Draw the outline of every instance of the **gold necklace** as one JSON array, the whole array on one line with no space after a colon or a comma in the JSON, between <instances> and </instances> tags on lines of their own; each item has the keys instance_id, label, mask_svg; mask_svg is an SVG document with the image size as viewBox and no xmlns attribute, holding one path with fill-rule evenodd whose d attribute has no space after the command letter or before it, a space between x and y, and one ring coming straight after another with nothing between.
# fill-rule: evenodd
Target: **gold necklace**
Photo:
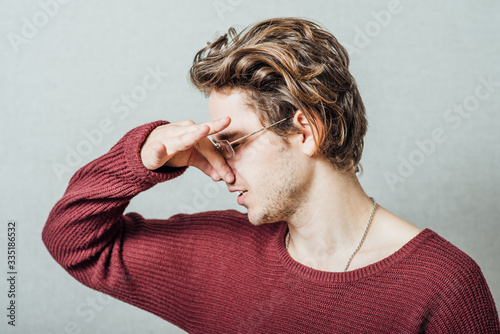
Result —
<instances>
[{"instance_id":1,"label":"gold necklace","mask_svg":"<svg viewBox=\"0 0 500 334\"><path fill-rule=\"evenodd\" d=\"M352 260L359 250L364 242L365 239L369 229L377 206L376 200L370 197L372 200L374 204L368 221L363 235L356 249L352 254L349 259L345 267L344 272L347 272ZM289 248L290 235L290 232L288 231L286 238L285 245L287 252Z\"/></svg>"}]
</instances>

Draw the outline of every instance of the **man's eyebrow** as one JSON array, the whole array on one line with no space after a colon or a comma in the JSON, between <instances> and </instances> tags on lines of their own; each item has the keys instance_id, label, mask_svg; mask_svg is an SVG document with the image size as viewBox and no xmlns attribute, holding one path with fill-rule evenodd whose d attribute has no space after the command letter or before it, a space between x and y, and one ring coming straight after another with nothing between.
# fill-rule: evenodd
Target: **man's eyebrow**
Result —
<instances>
[{"instance_id":1,"label":"man's eyebrow","mask_svg":"<svg viewBox=\"0 0 500 334\"><path fill-rule=\"evenodd\" d=\"M233 139L236 139L244 136L243 131L239 130L231 130L233 131L228 131L222 132L215 134L212 136L215 141L227 140L230 141Z\"/></svg>"}]
</instances>

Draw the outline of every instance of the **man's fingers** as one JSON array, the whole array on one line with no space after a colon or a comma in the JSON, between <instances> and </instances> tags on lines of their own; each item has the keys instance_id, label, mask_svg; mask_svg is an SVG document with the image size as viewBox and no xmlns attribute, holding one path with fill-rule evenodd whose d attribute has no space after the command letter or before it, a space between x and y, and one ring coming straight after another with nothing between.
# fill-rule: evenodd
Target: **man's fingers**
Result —
<instances>
[{"instance_id":1,"label":"man's fingers","mask_svg":"<svg viewBox=\"0 0 500 334\"><path fill-rule=\"evenodd\" d=\"M199 169L208 176L213 178L213 174L214 170L213 169L207 160L201 155L196 159L197 161L192 163L191 165Z\"/></svg>"},{"instance_id":2,"label":"man's fingers","mask_svg":"<svg viewBox=\"0 0 500 334\"><path fill-rule=\"evenodd\" d=\"M197 148L200 153L201 153L218 175L227 182L230 183L234 182L234 176L232 171L230 167L224 158L213 144L207 137L197 143L198 147Z\"/></svg>"},{"instance_id":3,"label":"man's fingers","mask_svg":"<svg viewBox=\"0 0 500 334\"><path fill-rule=\"evenodd\" d=\"M206 159L211 168L202 165L201 169L215 180L222 178L229 182L233 182L232 171L208 137L212 134L216 133L224 129L230 124L231 120L228 116L220 119L203 123L196 124L191 120L187 120L160 126L153 130L146 140L141 150L141 159L146 168L153 170L158 168L165 164L174 167L186 166L191 165L195 166L194 163L201 164L199 157ZM215 169L217 175L213 174Z\"/></svg>"},{"instance_id":4,"label":"man's fingers","mask_svg":"<svg viewBox=\"0 0 500 334\"><path fill-rule=\"evenodd\" d=\"M176 122L174 123L170 123L174 125L188 126L195 125L195 122L191 120L184 120L182 121Z\"/></svg>"},{"instance_id":5,"label":"man's fingers","mask_svg":"<svg viewBox=\"0 0 500 334\"><path fill-rule=\"evenodd\" d=\"M195 145L207 137L210 130L210 127L207 125L203 125L192 130L192 131L184 133L184 134L178 137L179 143L179 147L174 147L174 151L178 152L179 151L183 151L188 149Z\"/></svg>"},{"instance_id":6,"label":"man's fingers","mask_svg":"<svg viewBox=\"0 0 500 334\"><path fill-rule=\"evenodd\" d=\"M199 153L195 154L190 162L190 165L195 167L199 169L205 174L210 177L215 181L219 181L223 180L217 171L203 155Z\"/></svg>"},{"instance_id":7,"label":"man's fingers","mask_svg":"<svg viewBox=\"0 0 500 334\"><path fill-rule=\"evenodd\" d=\"M175 123L177 125L181 125L181 128L188 126L183 131L182 129L182 134L178 137L179 141L180 147L173 148L175 152L182 151L187 149L191 147L206 137L216 133L226 128L230 124L231 120L228 116L220 119L206 122L198 124L194 124L194 122L189 120Z\"/></svg>"},{"instance_id":8,"label":"man's fingers","mask_svg":"<svg viewBox=\"0 0 500 334\"><path fill-rule=\"evenodd\" d=\"M207 135L207 136L212 135L223 130L224 129L231 123L231 118L227 116L213 121L210 121L198 124L198 126L205 126L205 125L209 127L209 131Z\"/></svg>"},{"instance_id":9,"label":"man's fingers","mask_svg":"<svg viewBox=\"0 0 500 334\"><path fill-rule=\"evenodd\" d=\"M223 180L223 179L216 170L205 157L201 156L199 162L196 167L201 170L208 176L212 178L212 180L217 181L215 182L219 181Z\"/></svg>"},{"instance_id":10,"label":"man's fingers","mask_svg":"<svg viewBox=\"0 0 500 334\"><path fill-rule=\"evenodd\" d=\"M211 177L214 181L221 181L222 179L215 169L212 168Z\"/></svg>"}]
</instances>

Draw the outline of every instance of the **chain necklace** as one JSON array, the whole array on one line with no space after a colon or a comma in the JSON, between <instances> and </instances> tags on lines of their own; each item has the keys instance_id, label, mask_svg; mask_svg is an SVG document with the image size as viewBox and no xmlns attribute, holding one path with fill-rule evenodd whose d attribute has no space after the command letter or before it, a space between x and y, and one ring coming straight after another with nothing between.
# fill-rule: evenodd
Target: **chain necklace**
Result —
<instances>
[{"instance_id":1,"label":"chain necklace","mask_svg":"<svg viewBox=\"0 0 500 334\"><path fill-rule=\"evenodd\" d=\"M365 239L371 224L377 205L376 200L370 197L374 204L368 221L363 235L357 247L350 257L345 267L344 272L347 272L352 260L359 250L364 242ZM285 245L287 252L289 248L290 235L290 232L288 232L286 238Z\"/></svg>"}]
</instances>

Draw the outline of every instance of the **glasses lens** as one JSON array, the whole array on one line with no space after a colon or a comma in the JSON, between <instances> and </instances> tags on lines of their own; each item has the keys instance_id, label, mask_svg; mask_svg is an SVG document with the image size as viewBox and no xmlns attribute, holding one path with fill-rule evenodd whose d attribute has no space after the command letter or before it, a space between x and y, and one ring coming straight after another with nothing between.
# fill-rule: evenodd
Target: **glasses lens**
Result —
<instances>
[{"instance_id":1,"label":"glasses lens","mask_svg":"<svg viewBox=\"0 0 500 334\"><path fill-rule=\"evenodd\" d=\"M231 145L230 144L227 140L221 140L221 141L217 143L219 151L220 151L225 159L230 159L234 156L234 152Z\"/></svg>"}]
</instances>

